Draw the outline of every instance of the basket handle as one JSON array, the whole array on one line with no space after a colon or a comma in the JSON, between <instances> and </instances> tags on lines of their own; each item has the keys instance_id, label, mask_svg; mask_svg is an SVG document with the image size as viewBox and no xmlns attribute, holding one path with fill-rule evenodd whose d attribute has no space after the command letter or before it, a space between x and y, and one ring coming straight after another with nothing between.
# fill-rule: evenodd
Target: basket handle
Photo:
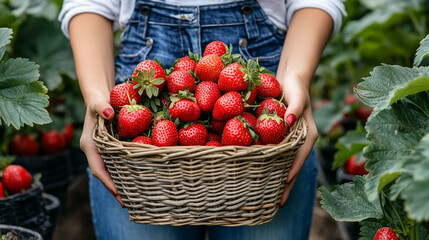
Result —
<instances>
[{"instance_id":1,"label":"basket handle","mask_svg":"<svg viewBox=\"0 0 429 240\"><path fill-rule=\"evenodd\" d=\"M100 117L98 114L96 115L98 119L98 127L99 131L104 131L105 129L105 123L104 118Z\"/></svg>"}]
</instances>

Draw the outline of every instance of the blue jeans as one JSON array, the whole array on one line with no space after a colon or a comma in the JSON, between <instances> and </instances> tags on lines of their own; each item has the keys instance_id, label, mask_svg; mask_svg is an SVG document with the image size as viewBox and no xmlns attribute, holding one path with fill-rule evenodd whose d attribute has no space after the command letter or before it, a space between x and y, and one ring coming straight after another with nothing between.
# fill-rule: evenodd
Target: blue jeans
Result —
<instances>
[{"instance_id":1,"label":"blue jeans","mask_svg":"<svg viewBox=\"0 0 429 240\"><path fill-rule=\"evenodd\" d=\"M212 41L219 40L227 44L232 44L234 53L240 53L246 61L258 57L260 65L276 73L285 37L266 16L256 1L237 1L232 3L193 7L181 7L170 5L160 2L153 2L145 0L136 0L135 9L128 24L125 28L122 37L121 48L115 60L116 74L116 83L121 83L130 78L135 67L141 60L157 58L168 68L176 59L187 55L188 50L201 55L206 45ZM207 233L210 240L270 239L268 240L285 239L303 240L308 239L310 230L315 199L318 167L315 154L312 152L305 164L284 208L279 210L272 221L262 225L250 227L192 226L161 226L137 224L128 220L128 211L122 208L100 182L90 174L90 192L91 206L96 235L99 240L142 239L159 240L182 239L191 240L195 239L202 240Z\"/></svg>"}]
</instances>

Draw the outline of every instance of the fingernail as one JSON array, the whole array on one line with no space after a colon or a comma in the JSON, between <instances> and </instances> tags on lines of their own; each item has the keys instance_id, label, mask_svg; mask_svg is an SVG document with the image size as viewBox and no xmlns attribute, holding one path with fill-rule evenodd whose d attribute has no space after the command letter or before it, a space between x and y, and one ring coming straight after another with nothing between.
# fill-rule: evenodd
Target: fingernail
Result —
<instances>
[{"instance_id":1,"label":"fingernail","mask_svg":"<svg viewBox=\"0 0 429 240\"><path fill-rule=\"evenodd\" d=\"M284 208L284 205L280 204L280 208Z\"/></svg>"},{"instance_id":2,"label":"fingernail","mask_svg":"<svg viewBox=\"0 0 429 240\"><path fill-rule=\"evenodd\" d=\"M113 113L113 109L109 108L107 108L103 111L103 115L106 117L108 117Z\"/></svg>"},{"instance_id":3,"label":"fingernail","mask_svg":"<svg viewBox=\"0 0 429 240\"><path fill-rule=\"evenodd\" d=\"M122 206L120 207L125 208L125 205L123 204L120 205Z\"/></svg>"},{"instance_id":4,"label":"fingernail","mask_svg":"<svg viewBox=\"0 0 429 240\"><path fill-rule=\"evenodd\" d=\"M296 120L296 116L293 114L289 114L286 119L286 121L289 127L292 127Z\"/></svg>"}]
</instances>

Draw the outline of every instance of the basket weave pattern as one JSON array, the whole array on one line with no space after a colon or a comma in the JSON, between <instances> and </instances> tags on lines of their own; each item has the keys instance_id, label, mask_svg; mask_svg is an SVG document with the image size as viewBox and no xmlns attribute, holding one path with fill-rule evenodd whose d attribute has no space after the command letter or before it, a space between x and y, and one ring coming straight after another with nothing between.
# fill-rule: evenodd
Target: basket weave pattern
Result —
<instances>
[{"instance_id":1,"label":"basket weave pattern","mask_svg":"<svg viewBox=\"0 0 429 240\"><path fill-rule=\"evenodd\" d=\"M112 123L99 118L99 123L96 128L93 136L100 153L130 215L130 220L137 223L161 225L221 225L226 226L257 225L271 221L277 211L284 187L285 180L298 148L304 143L307 133L307 126L303 118L299 118L284 140L279 145L253 145L248 147L234 146L211 147L203 146L189 146L159 147L128 142L120 141L113 137Z\"/></svg>"}]
</instances>

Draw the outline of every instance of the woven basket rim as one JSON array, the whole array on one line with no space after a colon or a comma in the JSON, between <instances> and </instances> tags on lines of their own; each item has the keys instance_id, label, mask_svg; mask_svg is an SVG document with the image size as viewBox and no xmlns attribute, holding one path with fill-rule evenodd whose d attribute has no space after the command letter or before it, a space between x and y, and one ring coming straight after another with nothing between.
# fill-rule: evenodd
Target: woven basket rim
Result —
<instances>
[{"instance_id":1,"label":"woven basket rim","mask_svg":"<svg viewBox=\"0 0 429 240\"><path fill-rule=\"evenodd\" d=\"M95 141L98 148L122 151L129 151L135 153L141 151L154 151L175 153L185 150L192 152L196 152L207 151L208 154L211 153L227 151L233 151L238 153L236 154L248 154L256 152L261 152L261 154L267 154L275 152L283 152L296 147L301 141L306 139L308 130L308 125L303 117L299 117L293 126L288 130L287 134L282 142L277 144L242 146L233 145L221 146L180 146L182 145L160 147L153 145L143 144L119 140L114 137L112 133L108 131L106 125L112 124L112 121L107 120L97 115L98 119L98 122L93 132L93 140ZM293 138L297 131L299 132L295 139Z\"/></svg>"}]
</instances>

